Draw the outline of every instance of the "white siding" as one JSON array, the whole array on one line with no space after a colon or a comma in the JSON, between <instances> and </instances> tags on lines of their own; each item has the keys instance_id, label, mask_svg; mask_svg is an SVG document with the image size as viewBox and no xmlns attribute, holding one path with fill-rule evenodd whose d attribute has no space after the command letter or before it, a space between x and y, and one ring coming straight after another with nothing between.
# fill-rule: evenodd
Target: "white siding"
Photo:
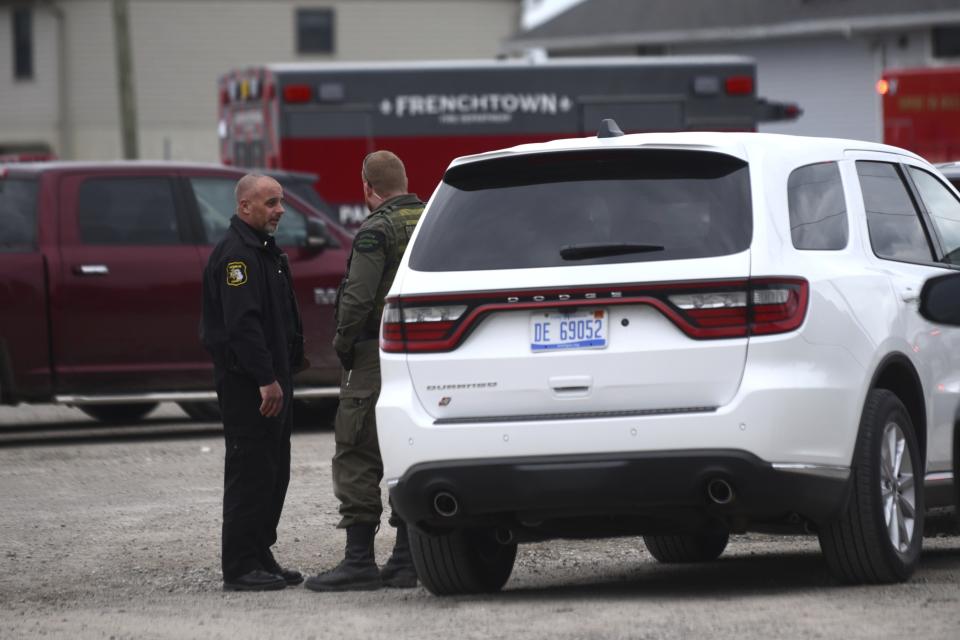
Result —
<instances>
[{"instance_id":1,"label":"white siding","mask_svg":"<svg viewBox=\"0 0 960 640\"><path fill-rule=\"evenodd\" d=\"M49 12L40 10L33 11L33 29L34 47L33 51L34 77L28 80L15 80L13 76L12 15L10 6L0 7L0 144L45 142L55 148L58 143L58 123L59 115L57 87L58 79L56 33L56 21Z\"/></svg>"},{"instance_id":2,"label":"white siding","mask_svg":"<svg viewBox=\"0 0 960 640\"><path fill-rule=\"evenodd\" d=\"M882 138L879 99L875 91L875 83L878 78L878 57L868 41L860 38L848 39L828 37L755 42L708 47L673 47L677 53L697 53L718 52L748 55L757 60L757 74L758 94L771 100L798 103L804 110L803 116L795 122L782 124L766 124L759 127L760 131L803 135L839 137L878 141Z\"/></svg>"}]
</instances>

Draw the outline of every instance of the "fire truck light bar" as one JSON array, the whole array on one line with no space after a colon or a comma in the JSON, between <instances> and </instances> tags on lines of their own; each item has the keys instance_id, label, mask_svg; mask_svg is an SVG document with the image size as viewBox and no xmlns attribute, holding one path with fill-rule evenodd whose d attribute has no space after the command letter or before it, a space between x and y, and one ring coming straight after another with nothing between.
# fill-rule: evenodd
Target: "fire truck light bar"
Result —
<instances>
[{"instance_id":1,"label":"fire truck light bar","mask_svg":"<svg viewBox=\"0 0 960 640\"><path fill-rule=\"evenodd\" d=\"M301 103L310 102L312 95L312 91L310 85L295 84L297 85L288 85L283 88L283 95L285 103Z\"/></svg>"}]
</instances>

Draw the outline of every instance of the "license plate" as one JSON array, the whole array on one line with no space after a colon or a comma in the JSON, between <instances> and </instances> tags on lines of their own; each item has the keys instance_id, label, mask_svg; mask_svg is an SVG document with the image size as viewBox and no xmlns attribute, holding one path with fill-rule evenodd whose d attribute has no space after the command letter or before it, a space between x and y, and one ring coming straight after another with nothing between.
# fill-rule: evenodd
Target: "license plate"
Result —
<instances>
[{"instance_id":1,"label":"license plate","mask_svg":"<svg viewBox=\"0 0 960 640\"><path fill-rule=\"evenodd\" d=\"M530 342L532 351L545 351L549 350L603 348L607 347L607 316L604 309L592 309L567 312L536 312L530 316Z\"/></svg>"}]
</instances>

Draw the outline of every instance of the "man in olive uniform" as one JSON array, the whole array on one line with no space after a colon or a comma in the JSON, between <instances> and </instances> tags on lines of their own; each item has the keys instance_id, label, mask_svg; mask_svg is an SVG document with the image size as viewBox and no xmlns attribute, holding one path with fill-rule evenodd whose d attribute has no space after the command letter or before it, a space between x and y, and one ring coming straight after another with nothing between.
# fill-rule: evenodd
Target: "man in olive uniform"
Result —
<instances>
[{"instance_id":1,"label":"man in olive uniform","mask_svg":"<svg viewBox=\"0 0 960 640\"><path fill-rule=\"evenodd\" d=\"M302 325L286 256L276 245L272 236L284 212L282 187L271 177L249 174L240 179L236 187L237 210L226 233L211 254L203 277L201 340L212 357L226 444L222 537L222 569L225 590L272 590L303 582L300 572L280 567L269 548L276 542L278 525L289 481L292 389L292 373L304 365Z\"/></svg>"},{"instance_id":2,"label":"man in olive uniform","mask_svg":"<svg viewBox=\"0 0 960 640\"><path fill-rule=\"evenodd\" d=\"M380 483L383 475L374 412L381 385L378 336L385 300L410 237L425 205L414 195L407 193L407 179L403 163L394 153L382 150L368 155L363 162L362 181L365 201L371 213L363 223L354 239L346 277L341 287L336 306L337 330L334 347L343 366L339 406L335 421L336 448L333 463L334 493L341 502L339 527L347 530L345 557L336 568L307 579L306 587L317 591L368 590L383 586L415 587L417 580L409 549L406 525L393 513L389 523L397 528L396 545L386 565L379 571L374 558L374 537L379 527L382 510Z\"/></svg>"}]
</instances>

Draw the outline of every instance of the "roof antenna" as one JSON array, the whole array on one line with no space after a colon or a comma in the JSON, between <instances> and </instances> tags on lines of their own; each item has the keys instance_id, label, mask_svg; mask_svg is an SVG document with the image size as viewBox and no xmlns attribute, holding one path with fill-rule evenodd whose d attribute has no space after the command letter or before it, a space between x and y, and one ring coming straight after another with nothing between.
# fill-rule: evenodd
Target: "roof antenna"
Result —
<instances>
[{"instance_id":1,"label":"roof antenna","mask_svg":"<svg viewBox=\"0 0 960 640\"><path fill-rule=\"evenodd\" d=\"M614 119L608 119L602 119L597 135L597 138L606 138L623 136L624 134Z\"/></svg>"}]
</instances>

